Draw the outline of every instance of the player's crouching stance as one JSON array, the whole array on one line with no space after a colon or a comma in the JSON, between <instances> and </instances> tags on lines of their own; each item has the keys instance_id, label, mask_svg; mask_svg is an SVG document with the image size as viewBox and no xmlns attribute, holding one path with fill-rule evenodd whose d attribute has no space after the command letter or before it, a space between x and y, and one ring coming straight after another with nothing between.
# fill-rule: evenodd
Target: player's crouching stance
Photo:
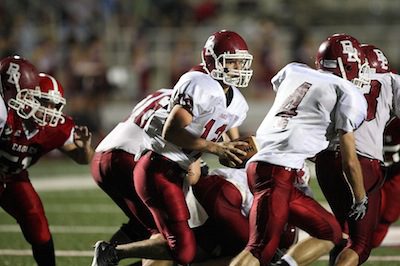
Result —
<instances>
[{"instance_id":1,"label":"player's crouching stance","mask_svg":"<svg viewBox=\"0 0 400 266\"><path fill-rule=\"evenodd\" d=\"M210 153L222 158L226 158L235 165L243 162L237 157L247 153L235 147L239 145L248 145L243 141L229 142L218 142L223 133L227 133L232 140L238 138L238 128L246 118L248 107L245 99L238 89L247 87L252 75L251 65L253 56L249 53L245 40L238 34L231 31L223 30L210 35L202 51L202 64L193 70L186 73L182 76L174 87L166 116L155 129L150 143L145 143L145 147L135 167L133 177L137 193L152 214L157 226L158 231L162 234L165 241L150 250L142 250L140 256L149 256L153 259L171 259L181 264L187 264L195 259L197 246L195 240L194 234L188 224L189 212L182 187L187 178L188 167L200 157L202 153ZM153 129L149 126L146 130Z\"/></svg>"}]
</instances>

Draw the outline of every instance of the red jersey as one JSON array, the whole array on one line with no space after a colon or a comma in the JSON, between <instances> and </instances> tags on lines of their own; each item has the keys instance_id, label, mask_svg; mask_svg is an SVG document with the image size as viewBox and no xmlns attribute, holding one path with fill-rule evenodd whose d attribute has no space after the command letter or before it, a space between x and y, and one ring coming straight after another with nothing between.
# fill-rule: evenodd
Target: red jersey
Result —
<instances>
[{"instance_id":1,"label":"red jersey","mask_svg":"<svg viewBox=\"0 0 400 266\"><path fill-rule=\"evenodd\" d=\"M52 150L63 146L71 136L72 130L75 125L71 117L65 117L65 122L55 127L46 126L42 127L38 127L34 130L30 132L26 130L21 118L16 114L14 110L9 110L8 115L7 122L0 138L0 181L4 182L7 181L18 180L27 177L26 169L37 162L39 158Z\"/></svg>"}]
</instances>

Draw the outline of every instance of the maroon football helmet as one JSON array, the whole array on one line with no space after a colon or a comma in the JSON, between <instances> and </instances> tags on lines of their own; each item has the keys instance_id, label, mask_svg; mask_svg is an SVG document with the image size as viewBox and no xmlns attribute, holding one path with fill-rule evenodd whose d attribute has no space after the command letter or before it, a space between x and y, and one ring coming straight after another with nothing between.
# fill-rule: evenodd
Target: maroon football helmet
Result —
<instances>
[{"instance_id":1,"label":"maroon football helmet","mask_svg":"<svg viewBox=\"0 0 400 266\"><path fill-rule=\"evenodd\" d=\"M316 58L316 68L334 73L334 74L352 82L359 87L366 85L369 85L370 81L368 74L370 70L364 53L361 49L359 41L350 35L344 34L334 34L321 43Z\"/></svg>"},{"instance_id":2,"label":"maroon football helmet","mask_svg":"<svg viewBox=\"0 0 400 266\"><path fill-rule=\"evenodd\" d=\"M394 163L399 163L400 161L400 134L399 130L400 126L400 119L396 117L393 117L387 125L384 132L384 160L385 166L389 166L393 164Z\"/></svg>"},{"instance_id":3,"label":"maroon football helmet","mask_svg":"<svg viewBox=\"0 0 400 266\"><path fill-rule=\"evenodd\" d=\"M390 69L389 62L387 58L381 50L373 45L369 44L362 44L361 47L362 50L365 54L372 72L379 73L387 73L391 71Z\"/></svg>"},{"instance_id":4,"label":"maroon football helmet","mask_svg":"<svg viewBox=\"0 0 400 266\"><path fill-rule=\"evenodd\" d=\"M238 34L232 31L222 30L211 35L206 42L202 51L202 62L204 70L214 79L223 81L226 85L230 85L238 87L247 87L253 73L250 67L252 63L253 57L248 51L248 46L242 37ZM228 68L228 63L233 61L239 62L239 66L236 68Z\"/></svg>"},{"instance_id":5,"label":"maroon football helmet","mask_svg":"<svg viewBox=\"0 0 400 266\"><path fill-rule=\"evenodd\" d=\"M12 109L16 110L18 115L24 119L33 118L36 123L41 126L47 126L55 127L60 123L64 123L65 119L63 115L62 110L66 103L64 96L64 90L60 83L53 77L45 73L41 73L38 75L39 79L39 86L34 89L21 89L17 94L15 98L11 99L9 104Z\"/></svg>"},{"instance_id":6,"label":"maroon football helmet","mask_svg":"<svg viewBox=\"0 0 400 266\"><path fill-rule=\"evenodd\" d=\"M0 93L7 105L10 99L15 97L18 92L22 89L34 89L38 86L39 82L38 73L36 67L27 60L19 56L15 55L4 58L0 61Z\"/></svg>"}]
</instances>

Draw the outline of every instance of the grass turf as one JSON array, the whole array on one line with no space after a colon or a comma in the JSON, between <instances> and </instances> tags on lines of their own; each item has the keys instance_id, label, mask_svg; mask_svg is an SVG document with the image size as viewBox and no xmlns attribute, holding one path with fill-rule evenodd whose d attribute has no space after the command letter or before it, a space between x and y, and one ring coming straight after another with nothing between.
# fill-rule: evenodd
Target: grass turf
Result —
<instances>
[{"instance_id":1,"label":"grass turf","mask_svg":"<svg viewBox=\"0 0 400 266\"><path fill-rule=\"evenodd\" d=\"M127 220L123 213L119 209L99 188L86 190L50 191L43 191L39 192L41 198L44 204L49 223L51 226L56 249L58 251L71 251L86 252L85 255L57 256L57 265L62 266L71 265L75 266L86 265L90 265L91 259L92 246L97 240L104 239L108 239L114 231L118 229L121 224ZM62 175L68 174L72 175L77 174L89 174L89 170L88 166L78 166L69 160L45 160L34 166L31 171L31 178L39 178L51 176L55 178ZM2 210L0 210L0 226L8 226L12 225L13 230L2 230L0 233L0 251L5 249L14 250L30 250L30 246L24 239L14 219L8 215ZM33 258L29 255L0 255L0 266L12 265L15 266L26 266L35 265ZM377 248L371 254L375 256L400 256L400 248L386 248ZM363 265L389 265L400 266L400 261L369 261ZM324 199L314 178L311 183L316 199L322 202ZM327 265L327 261L317 261L312 266ZM207 160L212 168L216 167L217 163L212 160ZM121 262L120 265L127 265L135 259Z\"/></svg>"}]
</instances>

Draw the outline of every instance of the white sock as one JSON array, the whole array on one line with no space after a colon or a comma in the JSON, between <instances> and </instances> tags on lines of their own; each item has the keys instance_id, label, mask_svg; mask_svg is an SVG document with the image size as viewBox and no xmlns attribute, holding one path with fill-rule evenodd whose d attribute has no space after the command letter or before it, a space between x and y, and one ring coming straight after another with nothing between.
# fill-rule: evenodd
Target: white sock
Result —
<instances>
[{"instance_id":1,"label":"white sock","mask_svg":"<svg viewBox=\"0 0 400 266\"><path fill-rule=\"evenodd\" d=\"M285 261L291 266L298 266L297 262L290 256L290 255L286 254L280 259Z\"/></svg>"}]
</instances>

